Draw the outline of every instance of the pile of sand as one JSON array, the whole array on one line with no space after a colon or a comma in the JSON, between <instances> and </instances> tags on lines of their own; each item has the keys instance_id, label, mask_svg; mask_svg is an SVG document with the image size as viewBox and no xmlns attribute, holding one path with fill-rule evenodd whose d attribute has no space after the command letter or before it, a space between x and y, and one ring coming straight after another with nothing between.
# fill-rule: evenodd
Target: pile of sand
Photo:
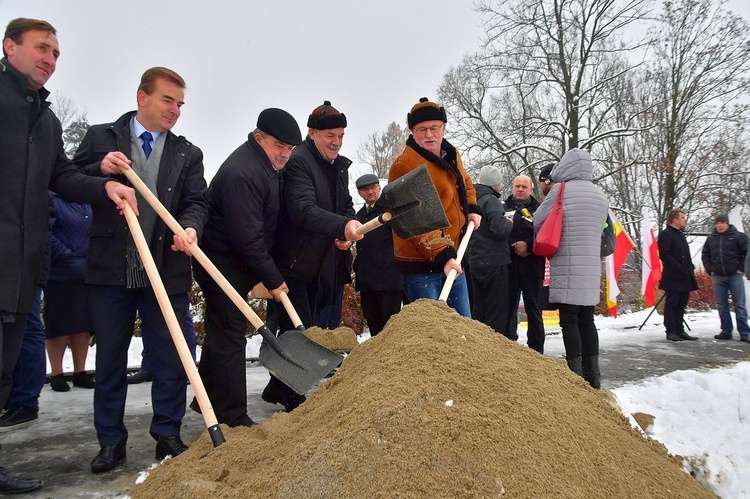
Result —
<instances>
[{"instance_id":1,"label":"pile of sand","mask_svg":"<svg viewBox=\"0 0 750 499\"><path fill-rule=\"evenodd\" d=\"M345 326L341 326L333 330L323 329L319 327L310 327L303 333L312 340L321 345L331 350L338 351L349 352L358 345L356 334L353 329Z\"/></svg>"},{"instance_id":2,"label":"pile of sand","mask_svg":"<svg viewBox=\"0 0 750 499\"><path fill-rule=\"evenodd\" d=\"M313 497L430 497L591 498L715 497L682 469L678 460L669 456L661 445L641 436L610 403L607 394L589 389L585 382L568 371L564 362L550 359L502 337L480 323L460 317L442 303L420 299L392 318L383 332L354 349L334 376L293 413L279 413L255 428L224 429L227 442L213 450L205 432L189 451L153 470L149 478L133 490L133 498L276 497L290 498Z\"/></svg>"}]
</instances>

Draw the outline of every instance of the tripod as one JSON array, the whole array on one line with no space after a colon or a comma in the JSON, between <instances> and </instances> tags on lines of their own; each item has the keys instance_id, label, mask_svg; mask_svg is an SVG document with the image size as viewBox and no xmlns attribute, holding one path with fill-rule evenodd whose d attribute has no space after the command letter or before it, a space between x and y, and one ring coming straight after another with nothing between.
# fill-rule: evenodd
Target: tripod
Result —
<instances>
[{"instance_id":1,"label":"tripod","mask_svg":"<svg viewBox=\"0 0 750 499\"><path fill-rule=\"evenodd\" d=\"M646 318L643 322L639 327L638 330L640 331L644 326L653 313L657 310L658 307L663 300L667 293L663 293L653 307ZM689 332L691 329L683 317L683 323Z\"/></svg>"}]
</instances>

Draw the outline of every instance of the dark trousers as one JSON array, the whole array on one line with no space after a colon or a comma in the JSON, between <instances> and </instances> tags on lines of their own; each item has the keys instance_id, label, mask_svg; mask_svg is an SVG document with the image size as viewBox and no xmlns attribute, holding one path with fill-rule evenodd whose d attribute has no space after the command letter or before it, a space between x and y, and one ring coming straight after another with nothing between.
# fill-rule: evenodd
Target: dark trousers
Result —
<instances>
[{"instance_id":1,"label":"dark trousers","mask_svg":"<svg viewBox=\"0 0 750 499\"><path fill-rule=\"evenodd\" d=\"M386 291L361 291L360 295L363 313L365 319L367 323L371 336L376 336L385 326L390 317L401 310L403 290L388 290Z\"/></svg>"},{"instance_id":2,"label":"dark trousers","mask_svg":"<svg viewBox=\"0 0 750 499\"><path fill-rule=\"evenodd\" d=\"M683 321L685 310L689 300L689 291L665 291L664 320L665 329L667 334L677 334L685 332Z\"/></svg>"},{"instance_id":3,"label":"dark trousers","mask_svg":"<svg viewBox=\"0 0 750 499\"><path fill-rule=\"evenodd\" d=\"M27 317L20 351L17 362L12 374L13 380L13 387L10 397L9 405L17 405L37 410L39 409L39 397L46 380L46 353L45 334L41 316L41 287L36 294L32 311Z\"/></svg>"},{"instance_id":4,"label":"dark trousers","mask_svg":"<svg viewBox=\"0 0 750 499\"><path fill-rule=\"evenodd\" d=\"M247 412L246 365L246 345L247 319L244 315L208 273L200 265L194 265L194 273L205 298L205 337L199 365L199 372L219 422L232 425L238 422ZM257 281L251 280L248 272L232 266L217 265L218 269L237 292L245 298Z\"/></svg>"},{"instance_id":5,"label":"dark trousers","mask_svg":"<svg viewBox=\"0 0 750 499\"><path fill-rule=\"evenodd\" d=\"M517 340L518 312L519 298L523 296L525 311L528 319L528 346L542 354L544 350L544 327L542 313L538 301L538 296L543 278L536 276L517 272L516 268L512 263L508 268L508 326L505 332L510 339Z\"/></svg>"},{"instance_id":6,"label":"dark trousers","mask_svg":"<svg viewBox=\"0 0 750 499\"><path fill-rule=\"evenodd\" d=\"M330 294L330 302L318 304L318 310L314 319L315 324L321 328L326 329L336 329L341 325L342 319L343 300L345 284L339 284L332 288L325 294Z\"/></svg>"},{"instance_id":7,"label":"dark trousers","mask_svg":"<svg viewBox=\"0 0 750 499\"><path fill-rule=\"evenodd\" d=\"M508 265L501 266L472 268L471 284L472 290L472 314L473 318L487 325L499 333L509 337L506 328L508 324L508 303L509 299L508 286ZM513 340L517 339L517 336Z\"/></svg>"},{"instance_id":8,"label":"dark trousers","mask_svg":"<svg viewBox=\"0 0 750 499\"><path fill-rule=\"evenodd\" d=\"M12 373L15 367L20 352L27 318L27 314L13 314L16 319L12 322L4 322L0 318L0 363L1 361L0 370L2 374L0 378L0 408L4 407L10 396L13 385L13 380Z\"/></svg>"},{"instance_id":9,"label":"dark trousers","mask_svg":"<svg viewBox=\"0 0 750 499\"><path fill-rule=\"evenodd\" d=\"M289 290L288 296L297 314L305 327L308 328L315 325L314 316L318 300L319 284L319 278L317 275L310 281L293 274L286 274L282 273ZM279 334L295 329L295 327L285 310L281 302L274 302L276 309L276 317L279 327Z\"/></svg>"},{"instance_id":10,"label":"dark trousers","mask_svg":"<svg viewBox=\"0 0 750 499\"><path fill-rule=\"evenodd\" d=\"M93 294L94 329L97 337L96 366L96 384L94 396L94 420L99 442L101 446L125 444L128 434L123 421L127 392L126 374L128 349L132 336L137 311L142 323L147 325L143 336L144 348L152 352L160 352L150 358L153 381L151 392L153 411L150 433L155 439L179 435L182 419L185 413L187 378L152 288L127 289L123 286L95 286ZM185 325L185 292L168 296L179 324Z\"/></svg>"},{"instance_id":11,"label":"dark trousers","mask_svg":"<svg viewBox=\"0 0 750 499\"><path fill-rule=\"evenodd\" d=\"M184 337L189 350L190 350L192 357L195 361L196 356L197 340L192 318L190 311L190 301L188 295L185 296L186 320L184 330ZM141 369L147 371L151 372L150 361L151 353L146 349L144 344L142 355ZM143 331L144 325L142 323L141 327L142 333ZM144 326L148 329L148 325Z\"/></svg>"},{"instance_id":12,"label":"dark trousers","mask_svg":"<svg viewBox=\"0 0 750 499\"><path fill-rule=\"evenodd\" d=\"M566 359L572 359L584 356L598 355L599 351L599 343L598 332L594 323L594 306L583 306L564 304L560 304L559 309L559 318L563 336L563 340L566 352Z\"/></svg>"}]
</instances>

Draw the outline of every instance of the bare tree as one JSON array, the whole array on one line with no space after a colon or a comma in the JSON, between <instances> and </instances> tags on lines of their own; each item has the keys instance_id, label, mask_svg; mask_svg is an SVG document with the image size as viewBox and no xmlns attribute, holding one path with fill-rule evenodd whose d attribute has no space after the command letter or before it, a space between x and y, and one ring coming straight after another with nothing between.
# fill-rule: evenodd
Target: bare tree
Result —
<instances>
[{"instance_id":1,"label":"bare tree","mask_svg":"<svg viewBox=\"0 0 750 499\"><path fill-rule=\"evenodd\" d=\"M87 119L87 113L85 109L79 109L72 99L56 91L54 97L54 101L51 107L53 111L61 122L66 155L71 158L77 149L90 125Z\"/></svg>"},{"instance_id":2,"label":"bare tree","mask_svg":"<svg viewBox=\"0 0 750 499\"><path fill-rule=\"evenodd\" d=\"M475 164L468 166L478 168L489 162L505 169L507 175L526 173L535 178L534 171L544 163L557 160L568 148L579 147L590 149L609 140L634 133L636 115L617 115L614 111L620 98L614 83L638 66L627 57L631 51L642 46L640 41L624 42L621 33L629 26L644 19L650 0L575 0L562 2L555 0L482 0L477 7L484 19L487 34L483 52L465 58L462 64L447 73L439 90L440 96L455 123L451 130Z\"/></svg>"},{"instance_id":3,"label":"bare tree","mask_svg":"<svg viewBox=\"0 0 750 499\"><path fill-rule=\"evenodd\" d=\"M732 187L746 185L750 172L747 161L748 122L750 107L743 100L750 88L750 29L748 23L725 8L726 0L671 0L664 2L662 20L654 29L656 39L655 54L648 66L649 72L644 82L648 87L657 126L651 138L652 164L647 172L657 189L651 189L651 202L663 224L667 212L675 206L708 218L707 212L730 208L737 202L746 198L746 193Z\"/></svg>"},{"instance_id":4,"label":"bare tree","mask_svg":"<svg viewBox=\"0 0 750 499\"><path fill-rule=\"evenodd\" d=\"M408 139L410 133L408 128L403 128L395 122L391 122L384 132L371 132L368 136L366 141L359 144L357 155L360 161L371 166L373 172L380 178L387 178L391 166L397 157L403 152L406 140Z\"/></svg>"}]
</instances>

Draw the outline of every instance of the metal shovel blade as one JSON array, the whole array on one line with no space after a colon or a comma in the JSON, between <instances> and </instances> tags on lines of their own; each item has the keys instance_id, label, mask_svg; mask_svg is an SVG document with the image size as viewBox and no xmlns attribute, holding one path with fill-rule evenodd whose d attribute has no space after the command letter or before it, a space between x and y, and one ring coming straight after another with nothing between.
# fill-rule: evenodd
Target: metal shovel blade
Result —
<instances>
[{"instance_id":1,"label":"metal shovel blade","mask_svg":"<svg viewBox=\"0 0 750 499\"><path fill-rule=\"evenodd\" d=\"M278 342L281 350L287 353L295 362L290 362L279 353L279 349L269 346L268 340L262 343L259 354L259 361L265 367L277 378L297 393L303 395L342 363L343 356L326 348L310 339L300 331L294 330L289 330L274 339Z\"/></svg>"},{"instance_id":2,"label":"metal shovel blade","mask_svg":"<svg viewBox=\"0 0 750 499\"><path fill-rule=\"evenodd\" d=\"M389 225L396 234L403 239L409 239L427 233L450 226L435 186L424 164L386 185L377 203L383 207L385 211L393 213Z\"/></svg>"}]
</instances>

